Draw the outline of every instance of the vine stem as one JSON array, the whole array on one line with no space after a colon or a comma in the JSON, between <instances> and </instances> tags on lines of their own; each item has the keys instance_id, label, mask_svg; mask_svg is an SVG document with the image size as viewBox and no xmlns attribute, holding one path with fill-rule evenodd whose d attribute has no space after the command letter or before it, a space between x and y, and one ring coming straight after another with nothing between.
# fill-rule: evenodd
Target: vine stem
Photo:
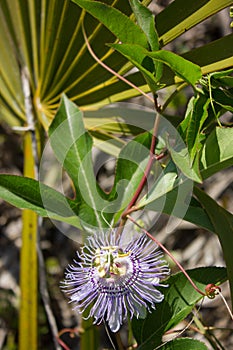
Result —
<instances>
[{"instance_id":1,"label":"vine stem","mask_svg":"<svg viewBox=\"0 0 233 350\"><path fill-rule=\"evenodd\" d=\"M145 97L151 102L154 103L154 100L143 91L135 85L125 78L115 71L105 64L102 60L98 58L92 49L88 40L85 30L83 22L82 23L82 30L85 42L88 50L91 55L95 60L97 62L105 69L118 78L130 86L141 94Z\"/></svg>"},{"instance_id":2,"label":"vine stem","mask_svg":"<svg viewBox=\"0 0 233 350\"><path fill-rule=\"evenodd\" d=\"M128 206L122 215L122 219L123 219L127 216L128 212L135 204L144 187L146 182L152 166L155 159L154 155L157 137L156 138L159 123L160 119L160 115L158 114L155 119L154 127L153 131L151 144L150 149L150 153L149 160L146 167L144 174L134 195Z\"/></svg>"},{"instance_id":3,"label":"vine stem","mask_svg":"<svg viewBox=\"0 0 233 350\"><path fill-rule=\"evenodd\" d=\"M206 293L202 292L195 284L182 266L176 259L169 251L166 247L153 236L139 224L129 215L127 215L127 218L137 226L152 240L169 256L178 267L181 271L186 277L190 283L197 292L203 296L206 296Z\"/></svg>"},{"instance_id":4,"label":"vine stem","mask_svg":"<svg viewBox=\"0 0 233 350\"><path fill-rule=\"evenodd\" d=\"M116 237L120 236L122 232L127 219L127 215L131 213L132 212L137 210L137 207L135 205L145 185L153 164L156 159L157 159L155 155L155 150L159 125L161 117L159 113L155 114L155 119L153 128L152 137L149 154L149 159L145 170L141 180L130 202L127 207L124 211L121 216L121 220L117 230ZM154 95L154 103L156 111L160 112L160 107L157 102L157 96Z\"/></svg>"},{"instance_id":5,"label":"vine stem","mask_svg":"<svg viewBox=\"0 0 233 350\"><path fill-rule=\"evenodd\" d=\"M226 300L221 292L222 291L218 291L218 293L220 296L225 305L230 316L233 321L233 315L229 306Z\"/></svg>"}]
</instances>

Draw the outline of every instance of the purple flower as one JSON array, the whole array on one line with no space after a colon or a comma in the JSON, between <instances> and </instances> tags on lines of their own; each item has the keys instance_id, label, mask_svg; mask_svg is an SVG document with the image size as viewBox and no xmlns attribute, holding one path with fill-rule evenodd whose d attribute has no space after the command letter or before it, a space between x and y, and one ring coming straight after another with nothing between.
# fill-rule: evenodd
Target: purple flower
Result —
<instances>
[{"instance_id":1,"label":"purple flower","mask_svg":"<svg viewBox=\"0 0 233 350\"><path fill-rule=\"evenodd\" d=\"M164 295L155 287L164 285L159 282L169 274L169 270L166 262L162 260L163 256L155 243L143 235L130 242L124 249L120 239L116 239L113 233L95 235L88 238L88 245L83 246L81 254L76 253L82 262L74 261L75 265L68 266L63 284L63 288L70 296L70 301L75 303L75 308L80 314L89 307L90 312L87 318L94 317L94 324L99 324L104 320L107 322L112 332L117 332L124 321L129 317L145 318L147 313L151 308L155 309L155 304L162 302Z\"/></svg>"}]
</instances>

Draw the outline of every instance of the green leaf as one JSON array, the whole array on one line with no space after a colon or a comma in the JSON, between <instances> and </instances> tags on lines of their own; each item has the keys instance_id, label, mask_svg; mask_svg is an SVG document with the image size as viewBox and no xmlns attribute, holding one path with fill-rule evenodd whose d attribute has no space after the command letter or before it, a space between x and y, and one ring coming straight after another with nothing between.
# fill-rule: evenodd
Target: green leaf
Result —
<instances>
[{"instance_id":1,"label":"green leaf","mask_svg":"<svg viewBox=\"0 0 233 350\"><path fill-rule=\"evenodd\" d=\"M214 72L228 68L233 66L233 44L232 46L233 38L233 34L228 35L203 46L192 50L181 55L184 58L192 62L201 67L202 74L205 75L209 73ZM164 65L164 72L162 77L160 81L161 84L170 85L175 84L180 82L180 80L174 76L174 72L170 69Z\"/></svg>"},{"instance_id":2,"label":"green leaf","mask_svg":"<svg viewBox=\"0 0 233 350\"><path fill-rule=\"evenodd\" d=\"M149 151L151 140L151 133L147 132L137 136L132 140L128 142L126 146L123 147L117 159L116 172L115 178L114 185L109 195L109 199L111 203L110 209L115 213L114 219L116 223L119 218L122 212L127 207L135 192L141 180L148 162L149 158Z\"/></svg>"},{"instance_id":3,"label":"green leaf","mask_svg":"<svg viewBox=\"0 0 233 350\"><path fill-rule=\"evenodd\" d=\"M136 44L140 45L144 47L148 47L147 39L146 36L140 28L131 20L124 14L118 10L112 7L100 2L87 0L71 0L84 9L106 26L119 40L125 43L129 43Z\"/></svg>"},{"instance_id":4,"label":"green leaf","mask_svg":"<svg viewBox=\"0 0 233 350\"><path fill-rule=\"evenodd\" d=\"M159 44L158 35L156 31L155 26L154 16L150 10L144 6L142 4L139 0L130 0L130 4L136 18L137 24L138 24L145 34L150 45L151 50L153 51L159 50L160 46Z\"/></svg>"},{"instance_id":5,"label":"green leaf","mask_svg":"<svg viewBox=\"0 0 233 350\"><path fill-rule=\"evenodd\" d=\"M178 338L180 339L175 339L171 341L170 341L160 348L162 350L192 350L208 350L205 344L199 341L199 340L188 338Z\"/></svg>"},{"instance_id":6,"label":"green leaf","mask_svg":"<svg viewBox=\"0 0 233 350\"><path fill-rule=\"evenodd\" d=\"M174 71L176 75L185 81L192 85L193 85L200 79L202 75L200 67L197 65L172 52L164 50L159 50L161 51L152 52L148 53L148 56L163 63L167 65Z\"/></svg>"},{"instance_id":7,"label":"green leaf","mask_svg":"<svg viewBox=\"0 0 233 350\"><path fill-rule=\"evenodd\" d=\"M232 67L233 63L233 44L232 46L233 38L233 33L229 35L224 37L223 37L201 47L192 50L182 55L182 57L200 66L202 70L202 74L205 75L209 73L214 72L225 69L229 67Z\"/></svg>"},{"instance_id":8,"label":"green leaf","mask_svg":"<svg viewBox=\"0 0 233 350\"><path fill-rule=\"evenodd\" d=\"M222 86L230 87L233 88L233 77L231 76L224 76L222 77L217 79L217 80L221 85Z\"/></svg>"},{"instance_id":9,"label":"green leaf","mask_svg":"<svg viewBox=\"0 0 233 350\"><path fill-rule=\"evenodd\" d=\"M190 180L186 180L183 184L174 188L163 197L156 199L145 206L144 209L149 210L155 211L160 213L162 212L169 215L182 219L198 226L208 230L214 232L214 228L206 212L198 201L193 197L190 198L190 192L192 188Z\"/></svg>"},{"instance_id":10,"label":"green leaf","mask_svg":"<svg viewBox=\"0 0 233 350\"><path fill-rule=\"evenodd\" d=\"M228 111L233 112L233 95L231 91L224 89L225 90L216 89L212 89L212 97L215 102L223 108Z\"/></svg>"},{"instance_id":11,"label":"green leaf","mask_svg":"<svg viewBox=\"0 0 233 350\"><path fill-rule=\"evenodd\" d=\"M190 203L189 203L187 211L184 216L183 219L200 227L210 231L215 232L214 226L213 225L207 213L198 201L193 197L192 196Z\"/></svg>"},{"instance_id":12,"label":"green leaf","mask_svg":"<svg viewBox=\"0 0 233 350\"><path fill-rule=\"evenodd\" d=\"M194 193L207 213L209 217L214 228L214 232L218 235L222 248L224 257L226 264L228 276L230 284L231 292L231 297L233 301L233 261L232 257L233 245L233 215L220 206L210 197L203 191L198 188L194 188Z\"/></svg>"},{"instance_id":13,"label":"green leaf","mask_svg":"<svg viewBox=\"0 0 233 350\"><path fill-rule=\"evenodd\" d=\"M154 91L158 90L159 86L158 82L156 81L155 74L155 69L153 61L148 55L149 51L145 50L142 46L129 44L111 44L110 47L112 47L127 58L130 62L132 62L135 67L137 67L144 77L151 90Z\"/></svg>"},{"instance_id":14,"label":"green leaf","mask_svg":"<svg viewBox=\"0 0 233 350\"><path fill-rule=\"evenodd\" d=\"M150 52L144 48L138 45L124 44L111 44L110 46L112 47L122 54L134 64L141 72L144 76L148 84L152 90L157 90L159 86L157 81L154 75L154 67L152 63L150 58L156 61L164 63L172 69L176 75L180 77L186 81L190 84L194 85L197 81L202 76L200 67L187 60L180 56L168 51L162 50Z\"/></svg>"},{"instance_id":15,"label":"green leaf","mask_svg":"<svg viewBox=\"0 0 233 350\"><path fill-rule=\"evenodd\" d=\"M233 128L226 128L216 127L211 133L208 137L203 147L200 159L200 168L203 179L207 178L217 172L223 169L233 165L233 150L232 146L233 132Z\"/></svg>"},{"instance_id":16,"label":"green leaf","mask_svg":"<svg viewBox=\"0 0 233 350\"><path fill-rule=\"evenodd\" d=\"M150 50L152 51L156 51L160 49L160 47L158 35L155 26L155 21L154 16L150 10L144 6L142 4L139 0L130 0L130 4L133 10L138 25L139 25L146 35L150 46ZM161 62L155 62L156 80L157 81L161 78L163 69L163 66Z\"/></svg>"},{"instance_id":17,"label":"green leaf","mask_svg":"<svg viewBox=\"0 0 233 350\"><path fill-rule=\"evenodd\" d=\"M189 315L195 305L202 297L193 287L184 275L180 272L166 280L167 288L160 288L164 296L163 302L156 305L156 310L152 311L152 313L148 313L146 319L143 320L134 318L132 324L134 336L139 344L138 350L145 350L152 349L161 344L163 334L167 331L172 328ZM227 279L227 273L225 268L215 267L204 267L186 271L193 281L201 291L205 292L206 285L210 283L220 284Z\"/></svg>"},{"instance_id":18,"label":"green leaf","mask_svg":"<svg viewBox=\"0 0 233 350\"><path fill-rule=\"evenodd\" d=\"M233 69L229 69L224 71L216 72L210 74L210 78L211 84L213 84L217 86L233 87L233 77L229 75L233 73Z\"/></svg>"},{"instance_id":19,"label":"green leaf","mask_svg":"<svg viewBox=\"0 0 233 350\"><path fill-rule=\"evenodd\" d=\"M176 146L177 147L173 147L168 143L167 142L167 147L172 158L172 159L177 166L182 172L182 173L190 179L196 182L201 183L202 183L202 179L200 175L198 167L194 167L191 161L189 153L187 147L181 141L181 143Z\"/></svg>"},{"instance_id":20,"label":"green leaf","mask_svg":"<svg viewBox=\"0 0 233 350\"><path fill-rule=\"evenodd\" d=\"M80 207L79 216L82 221L85 228L92 230L98 228L103 228L106 224L102 217L101 213L104 207L108 205L108 202L103 199L106 197L104 192L97 185L93 169L92 158L92 138L86 131L83 123L82 114L76 105L73 103L64 95L61 101L61 104L49 129L50 142L54 152L58 160L68 173L74 184L76 191L76 195L80 202Z\"/></svg>"},{"instance_id":21,"label":"green leaf","mask_svg":"<svg viewBox=\"0 0 233 350\"><path fill-rule=\"evenodd\" d=\"M190 157L191 162L193 162L195 157L198 157L202 146L201 142L203 138L203 135L201 135L202 128L204 123L208 116L208 108L210 103L210 99L203 95L197 95L197 97L191 99L189 106L189 111L185 118L185 120L181 123L180 128L184 132L185 127L185 139L188 149Z\"/></svg>"},{"instance_id":22,"label":"green leaf","mask_svg":"<svg viewBox=\"0 0 233 350\"><path fill-rule=\"evenodd\" d=\"M141 106L130 103L124 103L123 102L114 104L92 111L84 111L84 122L86 127L94 138L94 144L106 153L110 154L115 157L118 157L120 151L125 144L126 143L121 136L136 135L153 129L155 114L154 110L147 108L142 108ZM179 125L176 117L172 116L169 120L175 126ZM114 139L112 138L114 133Z\"/></svg>"},{"instance_id":23,"label":"green leaf","mask_svg":"<svg viewBox=\"0 0 233 350\"><path fill-rule=\"evenodd\" d=\"M137 205L138 209L149 205L153 202L159 198L164 198L165 195L177 186L178 186L178 175L176 167L175 167L173 162L170 162L166 167L164 171L161 171L161 172L157 179L152 186L147 194L141 199Z\"/></svg>"},{"instance_id":24,"label":"green leaf","mask_svg":"<svg viewBox=\"0 0 233 350\"><path fill-rule=\"evenodd\" d=\"M2 175L0 177L0 197L9 203L21 209L29 209L34 211L41 216L46 217L60 221L65 222L74 226L80 228L80 223L77 215L78 203L67 198L52 188L37 181L30 178L11 175Z\"/></svg>"}]
</instances>

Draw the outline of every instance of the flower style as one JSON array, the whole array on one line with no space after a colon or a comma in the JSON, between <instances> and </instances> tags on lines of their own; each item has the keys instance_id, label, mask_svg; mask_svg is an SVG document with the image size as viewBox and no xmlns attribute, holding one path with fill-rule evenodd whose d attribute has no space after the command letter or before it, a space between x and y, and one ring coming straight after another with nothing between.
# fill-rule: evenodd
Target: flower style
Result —
<instances>
[{"instance_id":1,"label":"flower style","mask_svg":"<svg viewBox=\"0 0 233 350\"><path fill-rule=\"evenodd\" d=\"M145 318L147 310L155 309L155 304L159 303L163 300L164 296L156 287L165 285L160 284L160 280L165 278L170 272L167 265L163 259L163 254L158 250L158 246L153 242L148 239L146 235L143 235L130 242L124 249L120 239L116 239L113 232L107 235L101 234L96 234L88 238L88 244L82 248L81 254L77 253L81 262L74 261L76 265L69 265L66 271L65 279L63 282L63 288L70 296L70 301L75 303L75 309L80 313L89 308L90 312L87 318L94 317L94 324L99 324L104 320L107 322L112 332L117 332L125 319L129 317Z\"/></svg>"}]
</instances>

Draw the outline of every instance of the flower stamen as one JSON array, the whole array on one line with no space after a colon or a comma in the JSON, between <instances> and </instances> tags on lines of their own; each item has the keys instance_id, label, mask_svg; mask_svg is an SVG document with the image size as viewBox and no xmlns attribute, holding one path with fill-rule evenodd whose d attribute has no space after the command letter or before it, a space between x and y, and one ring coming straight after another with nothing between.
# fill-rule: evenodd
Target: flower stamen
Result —
<instances>
[{"instance_id":1,"label":"flower stamen","mask_svg":"<svg viewBox=\"0 0 233 350\"><path fill-rule=\"evenodd\" d=\"M161 251L158 251L158 247L144 235L134 239L125 248L121 243L122 237L117 239L112 231L109 236L102 234L92 236L88 238L89 245L83 247L81 255L77 254L81 261L76 266L72 265L67 269L65 281L63 283L63 289L70 294L71 301L75 303L75 309L82 314L84 310L92 305L89 315L94 317L94 323L98 324L105 320L109 325L112 332L117 332L124 321L129 316L130 320L134 316L138 318L145 318L148 310L155 309L155 303L160 303L163 299L163 295L157 286L165 286L159 282L168 276L169 270L166 262L162 260L163 256Z\"/></svg>"}]
</instances>

